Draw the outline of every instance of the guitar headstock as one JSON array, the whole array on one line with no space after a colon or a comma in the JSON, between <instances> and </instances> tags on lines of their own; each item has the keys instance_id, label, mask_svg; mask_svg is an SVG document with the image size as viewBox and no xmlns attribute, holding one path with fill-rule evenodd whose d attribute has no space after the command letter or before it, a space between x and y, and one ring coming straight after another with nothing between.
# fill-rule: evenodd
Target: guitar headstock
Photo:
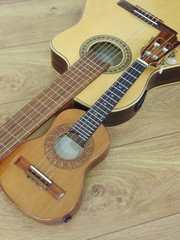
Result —
<instances>
[{"instance_id":1,"label":"guitar headstock","mask_svg":"<svg viewBox=\"0 0 180 240\"><path fill-rule=\"evenodd\" d=\"M149 45L145 47L141 53L141 57L139 57L149 65L156 66L161 62L163 58L176 48L180 43L177 39L176 35L174 34L167 33L163 32L160 32L149 44Z\"/></svg>"}]
</instances>

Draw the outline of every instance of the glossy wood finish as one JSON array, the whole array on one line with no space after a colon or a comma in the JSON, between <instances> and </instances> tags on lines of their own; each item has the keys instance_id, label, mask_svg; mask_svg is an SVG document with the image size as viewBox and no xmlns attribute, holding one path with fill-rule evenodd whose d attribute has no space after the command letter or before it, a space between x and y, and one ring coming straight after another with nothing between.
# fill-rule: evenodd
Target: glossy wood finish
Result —
<instances>
[{"instance_id":1,"label":"glossy wood finish","mask_svg":"<svg viewBox=\"0 0 180 240\"><path fill-rule=\"evenodd\" d=\"M159 31L139 19L115 3L107 0L92 0L87 2L86 7L82 17L78 24L56 36L52 41L51 45L53 54L52 59L52 65L55 57L56 61L61 61L61 58L65 56L68 61L69 66L79 57L79 50L83 43L90 37L98 35L110 35L121 39L128 44L132 52L132 62L140 55L140 51L148 42L152 36L156 36ZM150 67L136 82L122 99L116 106L113 111L113 118L109 117L106 122L109 125L114 125L123 122L118 116L123 114L129 110L128 117L135 115L136 111L132 112L134 108L146 90L150 89L151 83L150 75L157 74L155 68ZM127 2L137 5L145 9L157 17L163 20L165 24L179 33L180 32L179 19L177 11L176 0L166 3L162 0L158 1L154 0L141 2L141 0L133 1L131 0ZM99 77L76 97L75 100L78 103L75 105L83 109L91 107L94 103L110 86L122 73L122 72L114 74L103 74ZM180 81L180 77L176 78L164 78L167 80L162 82L162 85L171 82ZM180 52L178 47L176 55L177 66L180 66ZM74 41L67 45L66 43L71 36L74 35ZM167 68L171 67L165 62L163 67ZM156 85L154 80L153 87L160 84L158 80ZM178 67L177 72L178 76L180 75L180 71ZM83 31L86 26L88 26L87 31ZM81 34L76 34L76 32L81 32ZM74 54L71 55L72 50Z\"/></svg>"},{"instance_id":2,"label":"glossy wood finish","mask_svg":"<svg viewBox=\"0 0 180 240\"><path fill-rule=\"evenodd\" d=\"M52 222L62 220L68 215L72 215L76 210L79 203L82 191L85 173L99 162L104 159L108 151L109 145L109 136L105 127L102 124L93 135L93 151L89 158L86 159L87 152L85 155L85 162L82 166L71 169L62 169L52 165L47 159L44 147L50 133L58 126L65 124L73 124L82 116L84 112L77 110L70 109L63 112L57 117L52 126L46 134L37 139L26 142L21 145L11 154L3 160L2 167L6 166L6 170L1 177L1 187L9 197L19 208L30 216L42 222ZM56 185L61 189L63 189L64 195L58 199L52 196L51 189L43 190L36 180L32 181L27 177L29 168L25 170L24 167L19 167L19 158L23 157L29 164L34 166L38 170L52 181ZM52 148L47 154L51 154ZM85 148L84 151L88 151L90 150ZM63 133L59 132L59 136ZM69 160L69 164L71 164L71 160ZM8 167L6 165L10 163Z\"/></svg>"},{"instance_id":3,"label":"glossy wood finish","mask_svg":"<svg viewBox=\"0 0 180 240\"><path fill-rule=\"evenodd\" d=\"M163 240L180 240L180 188L180 168L179 164L180 148L180 137L179 133L180 119L180 103L179 98L180 84L174 84L149 91L142 107L135 117L123 124L109 128L111 143L110 151L106 159L87 174L82 199L82 205L69 223L52 225L43 224L33 220L17 208L1 189L0 196L1 215L0 220L0 235L2 240L20 240L29 239L43 240L58 239L72 240L76 239L83 240L125 240L150 240L154 239ZM51 70L49 41L53 36L76 23L82 15L86 0L60 0L46 0L42 1L36 0L25 1L13 0L0 0L1 6L0 24L4 36L0 35L0 58L1 70L0 75L2 80L0 84L0 123L2 124L22 108L36 95L51 84L58 76ZM37 136L49 128L48 124L35 134ZM173 13L170 22L173 23ZM180 2L176 1L176 8ZM16 22L12 28L12 23Z\"/></svg>"}]
</instances>

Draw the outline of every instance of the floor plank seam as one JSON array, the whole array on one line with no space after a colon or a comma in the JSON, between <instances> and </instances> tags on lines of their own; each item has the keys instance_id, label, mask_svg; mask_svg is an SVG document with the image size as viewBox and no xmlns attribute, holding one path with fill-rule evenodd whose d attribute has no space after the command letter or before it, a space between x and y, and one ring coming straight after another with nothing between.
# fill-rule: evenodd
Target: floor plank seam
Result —
<instances>
[{"instance_id":1,"label":"floor plank seam","mask_svg":"<svg viewBox=\"0 0 180 240\"><path fill-rule=\"evenodd\" d=\"M180 212L170 215L168 215L163 217L152 220L138 224L128 227L122 228L122 229L107 233L106 234L98 235L92 238L88 238L85 240L89 240L98 239L100 237L108 236L109 235L123 231L128 230L126 229L131 229L135 228L139 226L143 226L147 224L155 222L161 220L174 216L178 215L179 213L180 215Z\"/></svg>"},{"instance_id":2,"label":"floor plank seam","mask_svg":"<svg viewBox=\"0 0 180 240\"><path fill-rule=\"evenodd\" d=\"M33 0L23 0L19 1L7 2L0 3L0 5L6 5L11 4L15 4L23 2L29 2Z\"/></svg>"},{"instance_id":3,"label":"floor plank seam","mask_svg":"<svg viewBox=\"0 0 180 240\"><path fill-rule=\"evenodd\" d=\"M40 44L48 43L49 45L50 41L48 40L44 40L46 41L35 42L24 44L19 45L15 46L11 46L2 48L0 46L0 51L5 50L16 48L19 48L33 45ZM46 52L49 52L50 50L50 49L49 47L49 51Z\"/></svg>"},{"instance_id":4,"label":"floor plank seam","mask_svg":"<svg viewBox=\"0 0 180 240\"><path fill-rule=\"evenodd\" d=\"M167 134L156 136L154 137L141 140L127 143L128 144L124 144L117 146L111 147L111 149L115 149L121 147L123 147L131 145L138 143L141 143L142 141L142 143L147 141L156 139L165 137L170 136L176 135L180 134L180 131L176 131L176 132L169 133Z\"/></svg>"}]
</instances>

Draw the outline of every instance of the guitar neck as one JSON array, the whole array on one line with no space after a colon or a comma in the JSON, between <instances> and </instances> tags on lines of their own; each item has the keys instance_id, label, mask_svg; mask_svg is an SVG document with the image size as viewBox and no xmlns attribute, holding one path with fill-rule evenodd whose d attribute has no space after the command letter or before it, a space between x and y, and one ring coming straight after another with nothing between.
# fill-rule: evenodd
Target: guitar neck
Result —
<instances>
[{"instance_id":1,"label":"guitar neck","mask_svg":"<svg viewBox=\"0 0 180 240\"><path fill-rule=\"evenodd\" d=\"M58 79L49 87L42 92L20 111L6 123L0 129L1 142L0 145L0 158L1 160L13 151L15 147L29 136L60 109L69 102L80 92L103 72L109 67L109 64L103 62L96 57L95 53L89 52L82 58L73 65Z\"/></svg>"},{"instance_id":2,"label":"guitar neck","mask_svg":"<svg viewBox=\"0 0 180 240\"><path fill-rule=\"evenodd\" d=\"M78 136L77 142L82 146L84 145L84 144L91 136L98 127L106 118L110 113L115 106L119 101L125 94L132 85L144 71L147 68L148 64L147 64L143 61L141 59L137 59L122 75L121 77L117 79L115 83L100 97L92 107L88 110L86 114L83 115L77 123L73 125L69 132L75 132Z\"/></svg>"}]
</instances>

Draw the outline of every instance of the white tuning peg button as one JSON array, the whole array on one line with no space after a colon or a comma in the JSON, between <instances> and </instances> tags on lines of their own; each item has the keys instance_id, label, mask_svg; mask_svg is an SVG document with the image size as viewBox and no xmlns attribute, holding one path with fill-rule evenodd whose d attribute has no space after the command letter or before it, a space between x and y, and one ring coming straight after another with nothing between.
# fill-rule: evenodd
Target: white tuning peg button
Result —
<instances>
[{"instance_id":1,"label":"white tuning peg button","mask_svg":"<svg viewBox=\"0 0 180 240\"><path fill-rule=\"evenodd\" d=\"M176 60L175 58L167 58L166 60L167 64L171 65L175 65L177 61Z\"/></svg>"}]
</instances>

